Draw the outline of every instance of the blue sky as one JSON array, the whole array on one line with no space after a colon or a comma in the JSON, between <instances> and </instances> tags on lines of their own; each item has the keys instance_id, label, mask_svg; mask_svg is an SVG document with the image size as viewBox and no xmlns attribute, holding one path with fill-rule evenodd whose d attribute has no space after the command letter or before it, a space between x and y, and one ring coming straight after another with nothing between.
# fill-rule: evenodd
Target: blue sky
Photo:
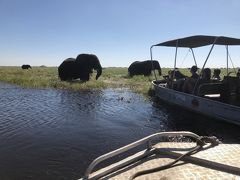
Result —
<instances>
[{"instance_id":1,"label":"blue sky","mask_svg":"<svg viewBox=\"0 0 240 180\"><path fill-rule=\"evenodd\" d=\"M0 66L18 66L24 64L29 64L33 66L38 66L42 65L51 66L59 66L63 60L69 57L75 57L81 53L90 53L97 54L103 67L128 67L132 61L150 59L149 49L151 45L168 40L194 35L220 35L240 38L240 1L236 0L159 0L0 0ZM175 49L171 48L154 48L154 58L159 60L160 64L164 67L172 67L174 58ZM221 47L212 54L217 57L209 62L208 66L225 66L225 49ZM179 54L178 66L191 66L193 61L185 48ZM235 53L240 50L240 48L230 48L231 56L235 66L240 66L240 54ZM204 50L196 51L196 56L199 55L202 61L207 55L208 47Z\"/></svg>"}]
</instances>

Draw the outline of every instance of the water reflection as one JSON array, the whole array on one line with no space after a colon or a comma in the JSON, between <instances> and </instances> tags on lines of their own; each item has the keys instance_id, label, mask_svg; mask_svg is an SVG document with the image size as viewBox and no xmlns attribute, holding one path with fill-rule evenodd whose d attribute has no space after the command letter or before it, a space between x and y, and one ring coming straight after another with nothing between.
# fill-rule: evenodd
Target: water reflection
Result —
<instances>
[{"instance_id":1,"label":"water reflection","mask_svg":"<svg viewBox=\"0 0 240 180\"><path fill-rule=\"evenodd\" d=\"M236 133L239 129L233 126L219 122L205 120L198 117L190 118L183 112L161 103L153 101L146 100L140 95L136 94L124 89L110 89L99 91L82 91L78 92L74 91L59 90L23 89L7 84L0 84L0 140L1 144L0 151L0 179L75 179L80 178L91 161L98 156L150 134L161 131L178 130L191 130L202 135L218 135L224 140L230 142L240 142L239 138Z\"/></svg>"}]
</instances>

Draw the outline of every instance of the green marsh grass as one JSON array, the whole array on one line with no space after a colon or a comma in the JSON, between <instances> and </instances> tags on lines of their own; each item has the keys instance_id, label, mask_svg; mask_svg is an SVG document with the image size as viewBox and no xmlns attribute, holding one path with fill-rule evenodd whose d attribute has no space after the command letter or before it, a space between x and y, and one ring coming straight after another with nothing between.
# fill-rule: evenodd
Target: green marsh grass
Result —
<instances>
[{"instance_id":1,"label":"green marsh grass","mask_svg":"<svg viewBox=\"0 0 240 180\"><path fill-rule=\"evenodd\" d=\"M67 89L73 90L90 89L94 89L117 88L129 88L136 92L140 92L141 93L146 94L148 90L151 86L151 81L155 78L152 76L148 77L140 76L135 76L132 78L128 77L127 68L114 67L104 68L102 74L98 80L95 80L96 73L94 72L91 77L90 81L84 83L78 80L69 82L67 81L61 81L58 77L58 71L57 67L32 67L32 69L23 70L21 67L0 67L0 81L9 83L17 85L24 88L44 88Z\"/></svg>"},{"instance_id":2,"label":"green marsh grass","mask_svg":"<svg viewBox=\"0 0 240 180\"><path fill-rule=\"evenodd\" d=\"M67 89L73 90L90 89L118 88L128 88L136 92L141 93L146 95L152 86L151 81L155 79L154 75L148 77L140 76L128 77L127 67L120 68L122 67L113 67L103 68L102 76L97 80L95 80L96 73L92 74L90 81L83 83L79 81L74 81L70 82L62 81L58 78L58 71L57 67L32 67L32 69L22 70L21 67L0 67L0 81L9 83L17 85L24 88L44 88ZM188 69L180 69L181 72L189 76L190 74ZM169 68L162 68L162 75L167 75ZM226 69L221 69L222 73L221 72L222 78L226 73ZM159 77L156 70L157 79L162 79L162 77Z\"/></svg>"}]
</instances>

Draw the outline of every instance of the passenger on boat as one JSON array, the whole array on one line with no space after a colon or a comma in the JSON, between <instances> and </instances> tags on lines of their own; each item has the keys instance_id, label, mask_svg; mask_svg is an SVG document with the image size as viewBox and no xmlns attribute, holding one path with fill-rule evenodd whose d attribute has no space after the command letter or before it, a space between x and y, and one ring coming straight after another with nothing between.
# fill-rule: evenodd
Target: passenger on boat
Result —
<instances>
[{"instance_id":1,"label":"passenger on boat","mask_svg":"<svg viewBox=\"0 0 240 180\"><path fill-rule=\"evenodd\" d=\"M168 73L169 76L167 84L168 87L178 91L181 91L183 83L185 80L186 76L179 71L178 68L173 69L175 70L169 70Z\"/></svg>"},{"instance_id":2,"label":"passenger on boat","mask_svg":"<svg viewBox=\"0 0 240 180\"><path fill-rule=\"evenodd\" d=\"M197 75L197 71L199 68L198 67L194 65L194 67L193 65L190 69L191 75L192 73L191 78L196 79L200 78L199 77L198 73Z\"/></svg>"},{"instance_id":3,"label":"passenger on boat","mask_svg":"<svg viewBox=\"0 0 240 180\"><path fill-rule=\"evenodd\" d=\"M183 92L188 93L192 93L192 92L197 80L199 79L199 75L197 73L198 67L194 65L194 67L193 65L190 69L190 71L192 75L190 77L186 78L186 79L183 85L182 90Z\"/></svg>"},{"instance_id":4,"label":"passenger on boat","mask_svg":"<svg viewBox=\"0 0 240 180\"><path fill-rule=\"evenodd\" d=\"M180 72L178 68L174 68L176 69L170 70L168 72L169 79L173 79L177 80L187 77L185 75Z\"/></svg>"},{"instance_id":5,"label":"passenger on boat","mask_svg":"<svg viewBox=\"0 0 240 180\"><path fill-rule=\"evenodd\" d=\"M206 83L210 83L211 81L211 70L210 68L206 68L204 69L203 69L201 77L198 78L200 79L195 80L194 84L192 84L186 87L185 92L189 93L193 93L193 95L198 88L200 84Z\"/></svg>"},{"instance_id":6,"label":"passenger on boat","mask_svg":"<svg viewBox=\"0 0 240 180\"><path fill-rule=\"evenodd\" d=\"M203 68L202 76L199 81L201 85L202 82L203 83L207 83L211 82L211 69L209 68L205 68L204 70Z\"/></svg>"},{"instance_id":7,"label":"passenger on boat","mask_svg":"<svg viewBox=\"0 0 240 180\"><path fill-rule=\"evenodd\" d=\"M220 81L221 79L220 75L221 71L220 69L214 69L213 75L212 79L215 81Z\"/></svg>"}]
</instances>

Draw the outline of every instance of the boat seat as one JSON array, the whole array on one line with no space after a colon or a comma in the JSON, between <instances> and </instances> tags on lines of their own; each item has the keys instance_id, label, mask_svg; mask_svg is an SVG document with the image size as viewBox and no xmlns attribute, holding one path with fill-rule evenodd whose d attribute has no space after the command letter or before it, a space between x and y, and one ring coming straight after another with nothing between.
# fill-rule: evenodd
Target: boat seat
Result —
<instances>
[{"instance_id":1,"label":"boat seat","mask_svg":"<svg viewBox=\"0 0 240 180\"><path fill-rule=\"evenodd\" d=\"M212 97L216 98L217 97L219 98L223 92L224 90L224 85L221 83L203 83L201 84L200 84L198 88L197 93L198 96L207 97L211 98Z\"/></svg>"},{"instance_id":2,"label":"boat seat","mask_svg":"<svg viewBox=\"0 0 240 180\"><path fill-rule=\"evenodd\" d=\"M231 104L236 105L240 105L240 78L238 77L229 76L225 76L223 80L223 82L225 89L223 96L224 101Z\"/></svg>"},{"instance_id":3,"label":"boat seat","mask_svg":"<svg viewBox=\"0 0 240 180\"><path fill-rule=\"evenodd\" d=\"M234 93L234 94L238 94L239 93L240 95L240 81L239 77L225 76L223 82L226 87L226 89L230 95L231 94Z\"/></svg>"}]
</instances>

